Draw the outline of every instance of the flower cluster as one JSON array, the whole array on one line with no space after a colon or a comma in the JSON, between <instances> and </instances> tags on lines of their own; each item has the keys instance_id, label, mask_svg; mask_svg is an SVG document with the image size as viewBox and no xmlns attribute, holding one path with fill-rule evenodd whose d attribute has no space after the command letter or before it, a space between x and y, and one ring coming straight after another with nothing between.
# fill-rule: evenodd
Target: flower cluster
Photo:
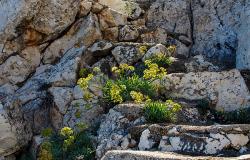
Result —
<instances>
[{"instance_id":1,"label":"flower cluster","mask_svg":"<svg viewBox=\"0 0 250 160\"><path fill-rule=\"evenodd\" d=\"M145 96L140 92L132 91L131 90L130 95L136 104L137 103L141 103L145 101L148 102L152 100L148 97L150 96Z\"/></svg>"},{"instance_id":2,"label":"flower cluster","mask_svg":"<svg viewBox=\"0 0 250 160\"><path fill-rule=\"evenodd\" d=\"M88 84L91 79L93 78L93 74L89 74L86 78L80 78L77 83L82 89L86 90L88 88Z\"/></svg>"},{"instance_id":3,"label":"flower cluster","mask_svg":"<svg viewBox=\"0 0 250 160\"><path fill-rule=\"evenodd\" d=\"M65 150L74 143L75 138L73 134L74 134L74 132L71 128L67 127L65 127L61 129L60 134L62 136L65 138L63 144L63 149Z\"/></svg>"},{"instance_id":4,"label":"flower cluster","mask_svg":"<svg viewBox=\"0 0 250 160\"><path fill-rule=\"evenodd\" d=\"M134 71L135 68L134 67L127 64L120 64L120 66L118 67L114 67L112 68L112 72L117 74L121 76L125 75L125 73L127 73L129 71Z\"/></svg>"},{"instance_id":5,"label":"flower cluster","mask_svg":"<svg viewBox=\"0 0 250 160\"><path fill-rule=\"evenodd\" d=\"M121 95L122 91L123 91L127 88L126 87L125 85L118 86L120 85L114 84L113 84L110 90L110 92L111 100L115 103L122 103L123 101L123 99Z\"/></svg>"},{"instance_id":6,"label":"flower cluster","mask_svg":"<svg viewBox=\"0 0 250 160\"><path fill-rule=\"evenodd\" d=\"M143 55L144 54L147 52L147 46L140 46L139 49L139 53Z\"/></svg>"},{"instance_id":7,"label":"flower cluster","mask_svg":"<svg viewBox=\"0 0 250 160\"><path fill-rule=\"evenodd\" d=\"M177 112L181 110L181 105L172 101L173 100L167 100L166 103L167 106L171 107L171 109L173 112Z\"/></svg>"},{"instance_id":8,"label":"flower cluster","mask_svg":"<svg viewBox=\"0 0 250 160\"><path fill-rule=\"evenodd\" d=\"M150 80L154 80L158 78L160 79L166 75L167 73L165 68L161 67L159 67L156 63L152 63L150 60L146 60L145 63L145 64L148 68L149 69L145 69L143 73L144 73L143 78Z\"/></svg>"}]
</instances>

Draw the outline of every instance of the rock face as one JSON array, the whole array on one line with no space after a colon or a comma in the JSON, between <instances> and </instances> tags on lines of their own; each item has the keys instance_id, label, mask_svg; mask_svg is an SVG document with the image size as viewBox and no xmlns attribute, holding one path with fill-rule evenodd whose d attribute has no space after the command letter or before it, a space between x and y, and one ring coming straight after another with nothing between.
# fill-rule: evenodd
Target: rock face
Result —
<instances>
[{"instance_id":1,"label":"rock face","mask_svg":"<svg viewBox=\"0 0 250 160\"><path fill-rule=\"evenodd\" d=\"M220 111L229 111L236 110L238 106L238 108L243 108L249 106L249 91L239 71L237 70L230 70L232 71L216 72L203 72L183 74L170 74L163 80L163 84L166 88L162 91L168 96L179 98L184 98L189 100L206 99L210 100L214 104L216 109Z\"/></svg>"},{"instance_id":2,"label":"rock face","mask_svg":"<svg viewBox=\"0 0 250 160\"><path fill-rule=\"evenodd\" d=\"M202 154L211 155L219 153L227 149L232 148L238 150L248 144L249 140L248 134L249 132L249 125L225 125L203 126L184 126L186 125L169 126L151 125L142 132L139 144L146 144L146 146L141 146L141 150L153 150L153 145L149 149L144 147L148 147L147 143L153 142L159 142L159 146L158 145L159 150L164 151L179 151L188 153L192 153L193 155ZM141 138L144 137L147 132L147 139ZM160 143L159 140L159 136L161 136Z\"/></svg>"},{"instance_id":3,"label":"rock face","mask_svg":"<svg viewBox=\"0 0 250 160\"><path fill-rule=\"evenodd\" d=\"M249 32L250 3L245 0L230 0L226 2L219 0L136 0L132 1L124 0L0 0L0 108L0 156L8 156L26 145L45 128L50 127L57 131L64 126L75 128L79 125L86 124L92 129L100 123L97 139L97 158L101 158L110 149L131 149L150 150L156 146L158 150L176 151L199 152L206 154L214 154L229 148L236 150L245 151L245 146L249 145L249 129L245 126L233 126L230 131L227 130L228 126L217 126L210 128L200 127L208 132L204 133L198 129L180 126L170 128L165 126L169 133L163 134L157 139L153 126L145 125L142 105L130 104L118 105L111 109L101 103L103 96L101 89L109 77L115 76L109 71L112 67L124 63L131 65L138 64L160 52L168 56L174 56L175 64L170 70L171 74L162 81L164 88L160 91L166 96L170 96L177 99L194 100L206 99L212 102L217 110L230 111L249 107L249 91L239 71L235 69L235 63L239 69L250 69L249 42L248 38ZM76 84L80 76L79 71L86 68L92 71L94 67L100 67L101 72L90 81L88 90L83 90ZM185 117L181 122L202 124L197 108L186 107L181 111ZM124 153L114 155L111 151L103 159L119 159ZM176 54L171 55L166 48L170 45L176 45ZM126 153L129 160L133 156L144 159L145 155L139 156L136 152ZM188 143L187 138L193 140ZM217 128L222 127L223 132ZM136 129L132 133L131 128ZM162 127L157 126L156 130Z\"/></svg>"},{"instance_id":4,"label":"rock face","mask_svg":"<svg viewBox=\"0 0 250 160\"><path fill-rule=\"evenodd\" d=\"M0 141L1 142L0 149L0 155L3 156L8 155L13 153L17 150L20 149L18 143L18 141L16 137L16 128L11 126L8 119L7 118L6 112L3 109L3 107L1 103L0 104L0 128L1 126L0 133L1 136Z\"/></svg>"}]
</instances>

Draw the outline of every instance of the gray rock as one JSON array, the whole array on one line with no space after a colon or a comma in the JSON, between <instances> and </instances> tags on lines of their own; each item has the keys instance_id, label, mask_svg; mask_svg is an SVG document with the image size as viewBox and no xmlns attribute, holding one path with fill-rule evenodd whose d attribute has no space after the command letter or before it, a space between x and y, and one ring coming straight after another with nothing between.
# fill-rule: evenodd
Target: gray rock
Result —
<instances>
[{"instance_id":1,"label":"gray rock","mask_svg":"<svg viewBox=\"0 0 250 160\"><path fill-rule=\"evenodd\" d=\"M119 41L132 41L132 42L137 40L139 36L139 34L138 30L136 26L128 25L126 25L120 29L119 34Z\"/></svg>"},{"instance_id":2,"label":"gray rock","mask_svg":"<svg viewBox=\"0 0 250 160\"><path fill-rule=\"evenodd\" d=\"M236 110L242 108L249 107L249 91L247 87L243 78L238 70L234 69L229 71L219 72L199 72L195 73L191 72L186 74L173 74L167 75L167 77L163 80L163 84L165 88L163 92L168 96L179 98L182 98L190 100L207 99L211 101L215 106L216 110L221 111L231 111Z\"/></svg>"},{"instance_id":3,"label":"gray rock","mask_svg":"<svg viewBox=\"0 0 250 160\"><path fill-rule=\"evenodd\" d=\"M135 46L119 46L117 47L112 50L112 54L115 58L118 63L120 64L125 63L131 65L136 62L143 57L143 54L139 52L138 48Z\"/></svg>"}]
</instances>

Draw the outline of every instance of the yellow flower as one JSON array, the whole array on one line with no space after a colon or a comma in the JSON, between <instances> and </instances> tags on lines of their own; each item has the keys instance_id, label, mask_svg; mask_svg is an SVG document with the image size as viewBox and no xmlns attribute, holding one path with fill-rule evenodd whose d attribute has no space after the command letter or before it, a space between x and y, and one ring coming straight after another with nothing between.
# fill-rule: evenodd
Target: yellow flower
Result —
<instances>
[{"instance_id":1,"label":"yellow flower","mask_svg":"<svg viewBox=\"0 0 250 160\"><path fill-rule=\"evenodd\" d=\"M177 111L181 110L181 105L172 101L173 100L167 100L166 103L170 108L171 106L171 109L175 112L179 112Z\"/></svg>"},{"instance_id":2,"label":"yellow flower","mask_svg":"<svg viewBox=\"0 0 250 160\"><path fill-rule=\"evenodd\" d=\"M111 71L114 72L119 69L117 68L119 67L112 67Z\"/></svg>"},{"instance_id":3,"label":"yellow flower","mask_svg":"<svg viewBox=\"0 0 250 160\"><path fill-rule=\"evenodd\" d=\"M72 133L74 133L72 129L68 127L65 127L61 129L60 134L60 135L64 137L68 137L72 135L74 134Z\"/></svg>"},{"instance_id":4,"label":"yellow flower","mask_svg":"<svg viewBox=\"0 0 250 160\"><path fill-rule=\"evenodd\" d=\"M141 92L131 91L130 94L132 98L135 102L136 103L142 103L144 100L144 96Z\"/></svg>"},{"instance_id":5,"label":"yellow flower","mask_svg":"<svg viewBox=\"0 0 250 160\"><path fill-rule=\"evenodd\" d=\"M86 78L80 78L77 83L82 89L86 90L88 88L88 84L91 79L93 78L93 74L89 74Z\"/></svg>"},{"instance_id":6,"label":"yellow flower","mask_svg":"<svg viewBox=\"0 0 250 160\"><path fill-rule=\"evenodd\" d=\"M113 85L112 86L110 90L110 94L111 98L114 103L122 103L123 101L123 99L121 95L120 95L123 90L123 88L119 87L119 86L115 84Z\"/></svg>"},{"instance_id":7,"label":"yellow flower","mask_svg":"<svg viewBox=\"0 0 250 160\"><path fill-rule=\"evenodd\" d=\"M147 51L147 46L140 46L139 49L139 53L141 54L145 54Z\"/></svg>"},{"instance_id":8,"label":"yellow flower","mask_svg":"<svg viewBox=\"0 0 250 160\"><path fill-rule=\"evenodd\" d=\"M145 63L148 67L148 69L145 69L144 72L143 78L148 79L149 79L153 80L158 78L160 79L167 74L166 69L162 67L158 68L160 67L155 63L153 63L149 60L146 60Z\"/></svg>"},{"instance_id":9,"label":"yellow flower","mask_svg":"<svg viewBox=\"0 0 250 160\"><path fill-rule=\"evenodd\" d=\"M94 66L93 71L97 73L101 72L101 69L99 67L95 67Z\"/></svg>"}]
</instances>

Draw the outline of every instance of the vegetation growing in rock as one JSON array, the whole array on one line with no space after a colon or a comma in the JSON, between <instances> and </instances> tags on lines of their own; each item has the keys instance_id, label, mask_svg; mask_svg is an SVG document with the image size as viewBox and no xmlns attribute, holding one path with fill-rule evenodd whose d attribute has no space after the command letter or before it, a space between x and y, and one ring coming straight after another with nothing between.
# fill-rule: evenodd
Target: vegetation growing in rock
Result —
<instances>
[{"instance_id":1,"label":"vegetation growing in rock","mask_svg":"<svg viewBox=\"0 0 250 160\"><path fill-rule=\"evenodd\" d=\"M81 125L82 128L79 129L79 132L75 132L70 128L69 127L65 127L61 129L60 133L51 135L50 137L46 137L45 141L42 144L40 148L39 157L40 160L60 160L65 159L70 160L74 160L80 157L84 159L90 159L88 160L94 159L94 149L92 145L91 141L88 135L84 130L85 129L85 125L83 126Z\"/></svg>"},{"instance_id":2,"label":"vegetation growing in rock","mask_svg":"<svg viewBox=\"0 0 250 160\"><path fill-rule=\"evenodd\" d=\"M181 107L178 103L176 103L171 100L167 100L166 102L162 102L156 101L158 102L152 102L146 103L145 107L144 108L144 115L147 121L150 122L158 123L169 122L173 122L176 120L177 112L180 111Z\"/></svg>"}]
</instances>

